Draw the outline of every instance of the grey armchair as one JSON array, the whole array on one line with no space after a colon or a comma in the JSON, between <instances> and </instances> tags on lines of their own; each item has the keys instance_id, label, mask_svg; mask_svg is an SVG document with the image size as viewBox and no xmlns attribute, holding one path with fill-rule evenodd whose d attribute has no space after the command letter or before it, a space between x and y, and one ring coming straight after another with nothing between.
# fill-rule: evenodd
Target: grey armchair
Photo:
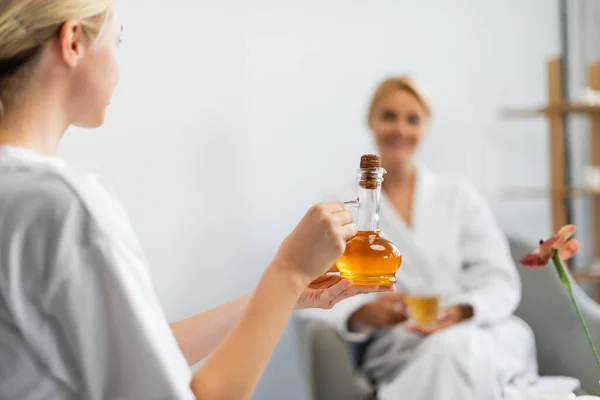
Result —
<instances>
[{"instance_id":1,"label":"grey armchair","mask_svg":"<svg viewBox=\"0 0 600 400\"><path fill-rule=\"evenodd\" d=\"M523 297L516 313L531 326L535 334L539 366L541 375L559 375L576 377L581 381L583 391L589 394L600 395L600 374L585 336L569 298L562 287L553 266L542 269L525 269L518 266L523 286ZM322 322L310 320L298 319L297 324L299 330L300 346L305 372L313 400L367 400L375 398L373 390L356 371L360 364L364 346L351 346L345 343L332 328ZM575 295L588 325L596 347L600 347L600 306L587 296L578 286L574 285ZM510 239L511 252L516 261L536 246L517 239Z\"/></svg>"}]
</instances>

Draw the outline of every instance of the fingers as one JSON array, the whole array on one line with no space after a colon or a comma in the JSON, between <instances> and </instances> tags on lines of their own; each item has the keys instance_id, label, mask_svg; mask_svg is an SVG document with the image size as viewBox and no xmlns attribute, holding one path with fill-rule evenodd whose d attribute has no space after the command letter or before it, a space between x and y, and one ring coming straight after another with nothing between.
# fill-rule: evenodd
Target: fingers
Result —
<instances>
[{"instance_id":1,"label":"fingers","mask_svg":"<svg viewBox=\"0 0 600 400\"><path fill-rule=\"evenodd\" d=\"M332 217L333 220L343 226L354 222L354 218L352 214L349 210L345 209L341 211L333 214Z\"/></svg>"},{"instance_id":2,"label":"fingers","mask_svg":"<svg viewBox=\"0 0 600 400\"><path fill-rule=\"evenodd\" d=\"M410 322L406 324L405 323L404 327L407 331L421 335L425 335L425 336L430 334L433 333L433 328L428 326L423 326L417 325L412 322Z\"/></svg>"},{"instance_id":3,"label":"fingers","mask_svg":"<svg viewBox=\"0 0 600 400\"><path fill-rule=\"evenodd\" d=\"M369 286L353 285L349 286L343 294L346 297L351 297L356 295L372 293L381 292L393 292L395 289L395 285L389 286Z\"/></svg>"},{"instance_id":4,"label":"fingers","mask_svg":"<svg viewBox=\"0 0 600 400\"><path fill-rule=\"evenodd\" d=\"M332 202L328 203L321 203L323 210L331 214L333 219L341 225L345 225L350 224L354 222L354 218L353 214L349 208L342 203L338 202Z\"/></svg>"},{"instance_id":5,"label":"fingers","mask_svg":"<svg viewBox=\"0 0 600 400\"><path fill-rule=\"evenodd\" d=\"M348 286L344 292L340 293L338 297L336 298L336 302L340 301L347 298L356 296L358 295L371 293L377 291L376 287L362 286Z\"/></svg>"},{"instance_id":6,"label":"fingers","mask_svg":"<svg viewBox=\"0 0 600 400\"><path fill-rule=\"evenodd\" d=\"M383 306L387 311L389 314L396 318L396 317L400 319L401 320L397 322L399 322L403 321L407 319L407 315L404 308L401 304L393 303L388 303L383 305Z\"/></svg>"},{"instance_id":7,"label":"fingers","mask_svg":"<svg viewBox=\"0 0 600 400\"><path fill-rule=\"evenodd\" d=\"M406 320L404 313L396 309L382 306L382 304L373 302L364 305L350 317L353 320L361 322L375 327L384 328L390 327Z\"/></svg>"},{"instance_id":8,"label":"fingers","mask_svg":"<svg viewBox=\"0 0 600 400\"><path fill-rule=\"evenodd\" d=\"M374 305L368 309L370 314L369 318L376 326L384 328L393 326L397 324L406 320L406 316L403 311L393 307L393 306L381 304L377 305L373 304Z\"/></svg>"},{"instance_id":9,"label":"fingers","mask_svg":"<svg viewBox=\"0 0 600 400\"><path fill-rule=\"evenodd\" d=\"M439 315L438 320L442 321L446 320L450 320L455 322L459 322L461 319L461 311L459 306L449 306L451 307L446 308L439 313Z\"/></svg>"},{"instance_id":10,"label":"fingers","mask_svg":"<svg viewBox=\"0 0 600 400\"><path fill-rule=\"evenodd\" d=\"M349 239L353 237L357 234L358 230L358 228L356 224L352 223L340 227L337 231L340 236L341 236L345 239Z\"/></svg>"},{"instance_id":11,"label":"fingers","mask_svg":"<svg viewBox=\"0 0 600 400\"><path fill-rule=\"evenodd\" d=\"M449 320L443 320L434 325L428 329L428 334L432 334L445 329L448 328L456 323L455 321Z\"/></svg>"},{"instance_id":12,"label":"fingers","mask_svg":"<svg viewBox=\"0 0 600 400\"><path fill-rule=\"evenodd\" d=\"M378 286L363 286L353 285L351 280L347 279L342 279L342 281L346 281L349 283L342 292L335 294L332 300L332 304L336 304L341 301L350 297L353 297L358 295L384 291L387 292L395 290L395 286L388 287Z\"/></svg>"},{"instance_id":13,"label":"fingers","mask_svg":"<svg viewBox=\"0 0 600 400\"><path fill-rule=\"evenodd\" d=\"M450 326L457 324L456 323L456 321L447 319L442 321L441 321L436 325L434 330L432 331L435 332L451 327Z\"/></svg>"},{"instance_id":14,"label":"fingers","mask_svg":"<svg viewBox=\"0 0 600 400\"><path fill-rule=\"evenodd\" d=\"M443 310L439 312L438 318L438 322L441 322L449 319L453 317L452 316L451 313L447 310Z\"/></svg>"},{"instance_id":15,"label":"fingers","mask_svg":"<svg viewBox=\"0 0 600 400\"><path fill-rule=\"evenodd\" d=\"M379 292L393 292L395 289L395 285L389 286L365 286L355 285L357 286L352 286L348 288L347 292L351 295L363 294Z\"/></svg>"},{"instance_id":16,"label":"fingers","mask_svg":"<svg viewBox=\"0 0 600 400\"><path fill-rule=\"evenodd\" d=\"M379 285L380 291L385 292L395 292L396 290L396 286L397 285L393 284L389 286L380 286Z\"/></svg>"},{"instance_id":17,"label":"fingers","mask_svg":"<svg viewBox=\"0 0 600 400\"><path fill-rule=\"evenodd\" d=\"M342 210L332 215L333 223L339 226L337 230L338 234L345 239L351 238L355 236L358 230L357 226L354 222L354 218L351 212L344 207Z\"/></svg>"},{"instance_id":18,"label":"fingers","mask_svg":"<svg viewBox=\"0 0 600 400\"><path fill-rule=\"evenodd\" d=\"M345 290L352 285L352 281L345 279L341 279L339 282L332 286L327 289L328 296L331 300L331 304L332 306L342 299L349 296L343 296Z\"/></svg>"},{"instance_id":19,"label":"fingers","mask_svg":"<svg viewBox=\"0 0 600 400\"><path fill-rule=\"evenodd\" d=\"M409 331L417 334L424 335L429 335L447 327L447 325L440 322L439 321L435 323L428 325L418 325L416 322L412 321L405 324L404 328Z\"/></svg>"},{"instance_id":20,"label":"fingers","mask_svg":"<svg viewBox=\"0 0 600 400\"><path fill-rule=\"evenodd\" d=\"M445 320L440 320L436 323L431 325L425 326L421 326L417 325L413 322L408 323L404 326L406 330L415 333L423 335L429 335L440 331L448 328L456 324L457 322L451 319L443 319Z\"/></svg>"},{"instance_id":21,"label":"fingers","mask_svg":"<svg viewBox=\"0 0 600 400\"><path fill-rule=\"evenodd\" d=\"M337 293L333 296L331 301L333 306L334 305L343 300L360 294L370 293L369 292L356 286L352 286L352 281L348 279L341 280L349 283L347 285L342 292Z\"/></svg>"},{"instance_id":22,"label":"fingers","mask_svg":"<svg viewBox=\"0 0 600 400\"><path fill-rule=\"evenodd\" d=\"M339 282L339 275L335 275L323 274L315 279L310 283L309 287L314 286L320 287L321 286L331 286L333 283L329 285L326 285L326 283L330 283L334 280Z\"/></svg>"},{"instance_id":23,"label":"fingers","mask_svg":"<svg viewBox=\"0 0 600 400\"><path fill-rule=\"evenodd\" d=\"M323 221L327 223L329 229L333 228L336 235L340 236L344 239L349 239L355 236L358 230L358 228L354 222L353 216L350 210L341 202L327 202L316 205L310 211L319 213Z\"/></svg>"},{"instance_id":24,"label":"fingers","mask_svg":"<svg viewBox=\"0 0 600 400\"><path fill-rule=\"evenodd\" d=\"M406 320L406 317L404 313L398 310L393 309L385 310L381 316L381 327L387 327L394 326Z\"/></svg>"},{"instance_id":25,"label":"fingers","mask_svg":"<svg viewBox=\"0 0 600 400\"><path fill-rule=\"evenodd\" d=\"M347 206L346 206L341 202L323 202L319 204L323 207L325 211L332 213L336 213L340 212L347 211L349 210Z\"/></svg>"}]
</instances>

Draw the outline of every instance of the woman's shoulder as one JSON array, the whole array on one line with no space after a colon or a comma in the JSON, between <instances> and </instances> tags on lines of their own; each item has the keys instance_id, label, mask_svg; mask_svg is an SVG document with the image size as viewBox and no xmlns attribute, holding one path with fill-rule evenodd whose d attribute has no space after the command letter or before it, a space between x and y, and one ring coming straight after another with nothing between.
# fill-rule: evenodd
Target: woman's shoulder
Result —
<instances>
[{"instance_id":1,"label":"woman's shoulder","mask_svg":"<svg viewBox=\"0 0 600 400\"><path fill-rule=\"evenodd\" d=\"M22 210L28 214L51 214L57 216L64 214L75 207L82 207L83 203L76 189L64 178L64 174L51 170L31 169L27 170L21 169L10 175L3 175L3 181L1 185L0 199L1 208L6 212L17 213Z\"/></svg>"},{"instance_id":2,"label":"woman's shoulder","mask_svg":"<svg viewBox=\"0 0 600 400\"><path fill-rule=\"evenodd\" d=\"M22 222L30 221L39 225L42 221L57 228L70 218L75 216L80 222L100 231L107 222L118 220L121 210L116 199L96 175L71 167L60 168L40 168L22 169L15 173L4 177L0 197L0 214L9 215L22 215Z\"/></svg>"}]
</instances>

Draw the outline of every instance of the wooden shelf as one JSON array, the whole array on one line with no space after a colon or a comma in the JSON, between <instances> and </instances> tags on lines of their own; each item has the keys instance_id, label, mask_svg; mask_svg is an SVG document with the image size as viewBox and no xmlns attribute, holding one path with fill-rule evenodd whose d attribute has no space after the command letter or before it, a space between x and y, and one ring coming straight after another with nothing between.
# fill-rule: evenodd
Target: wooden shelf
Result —
<instances>
[{"instance_id":1,"label":"wooden shelf","mask_svg":"<svg viewBox=\"0 0 600 400\"><path fill-rule=\"evenodd\" d=\"M574 197L590 196L595 200L600 199L600 192L582 187L574 187L567 179L567 158L565 144L567 131L565 114L578 114L588 118L588 150L589 154L587 162L589 165L600 166L600 104L594 104L568 100L564 94L565 78L562 58L558 57L548 61L546 70L547 96L546 104L527 108L514 107L500 110L501 115L506 118L525 118L542 117L546 119L548 132L548 155L550 174L547 188L539 187L512 187L505 190L502 197L515 200L548 199L551 211L551 234L558 232L561 227L574 221L569 221L570 215L568 208L569 200ZM600 260L600 201L591 201L589 217L592 223L590 252L596 260ZM595 299L600 303L600 274L570 268L576 280L592 282L595 289ZM588 65L587 88L600 92L600 60Z\"/></svg>"},{"instance_id":2,"label":"wooden shelf","mask_svg":"<svg viewBox=\"0 0 600 400\"><path fill-rule=\"evenodd\" d=\"M506 199L518 200L523 199L535 199L553 196L554 195L568 198L586 196L600 196L600 191L595 191L582 187L568 187L562 190L554 190L547 188L539 188L527 187L519 188L515 187L504 190L502 197Z\"/></svg>"},{"instance_id":3,"label":"wooden shelf","mask_svg":"<svg viewBox=\"0 0 600 400\"><path fill-rule=\"evenodd\" d=\"M600 274L593 273L586 271L571 271L573 278L577 281L589 281L597 283L600 283Z\"/></svg>"},{"instance_id":4,"label":"wooden shelf","mask_svg":"<svg viewBox=\"0 0 600 400\"><path fill-rule=\"evenodd\" d=\"M505 118L528 118L548 115L551 114L565 114L570 113L595 114L600 115L600 105L579 104L575 103L573 104L567 104L548 106L537 108L508 108L501 111L501 115Z\"/></svg>"},{"instance_id":5,"label":"wooden shelf","mask_svg":"<svg viewBox=\"0 0 600 400\"><path fill-rule=\"evenodd\" d=\"M579 271L575 270L575 271L571 270L571 274L576 282L588 282L593 284L594 288L594 300L600 303L600 274L587 271Z\"/></svg>"}]
</instances>

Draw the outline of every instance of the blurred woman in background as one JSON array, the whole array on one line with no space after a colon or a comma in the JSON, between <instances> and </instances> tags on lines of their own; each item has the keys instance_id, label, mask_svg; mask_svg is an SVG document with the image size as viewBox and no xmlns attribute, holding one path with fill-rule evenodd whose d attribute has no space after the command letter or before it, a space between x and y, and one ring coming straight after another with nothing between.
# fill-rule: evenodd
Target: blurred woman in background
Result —
<instances>
[{"instance_id":1,"label":"blurred woman in background","mask_svg":"<svg viewBox=\"0 0 600 400\"><path fill-rule=\"evenodd\" d=\"M339 330L346 340L356 342L372 340L366 351L362 372L380 387L379 394L383 400L490 399L520 399L537 398L532 383L537 381L537 366L533 333L527 324L512 314L520 302L521 285L507 242L483 197L465 180L445 177L415 163L413 156L425 135L432 111L429 100L417 82L408 75L383 80L373 95L368 113L368 121L387 173L384 177L380 215L380 225L383 236L394 242L403 254L403 263L397 274L399 293L357 297L339 306ZM442 308L438 320L429 325L420 326L408 321L406 304L410 304L410 295L426 295L438 300Z\"/></svg>"}]
</instances>

